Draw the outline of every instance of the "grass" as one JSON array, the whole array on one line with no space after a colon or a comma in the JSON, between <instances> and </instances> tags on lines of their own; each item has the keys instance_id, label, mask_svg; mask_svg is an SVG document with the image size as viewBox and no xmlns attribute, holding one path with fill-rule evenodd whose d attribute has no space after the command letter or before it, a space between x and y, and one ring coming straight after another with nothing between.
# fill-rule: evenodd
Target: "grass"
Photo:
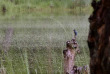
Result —
<instances>
[{"instance_id":1,"label":"grass","mask_svg":"<svg viewBox=\"0 0 110 74\"><path fill-rule=\"evenodd\" d=\"M9 53L0 52L0 66L1 68L5 68L7 74L63 74L63 56L62 52L65 48L65 43L67 40L71 40L73 37L73 29L75 29L79 32L78 33L77 39L80 46L81 52L81 54L76 55L76 59L75 64L79 66L88 65L89 63L89 52L86 41L87 39L89 23L87 21L88 16L51 16L49 17L45 16L43 17L38 17L35 19L30 18L22 19L10 19L0 20L0 44L1 42L0 48L2 51L2 43L4 39L5 35L5 31L8 26L12 27L14 30L13 38L12 39L12 43L9 51L7 52Z\"/></svg>"},{"instance_id":2,"label":"grass","mask_svg":"<svg viewBox=\"0 0 110 74\"><path fill-rule=\"evenodd\" d=\"M6 17L12 18L22 16L28 15L32 15L33 17L36 16L40 16L44 15L44 16L49 14L58 15L63 15L67 13L70 13L75 15L86 14L90 14L92 11L92 9L89 3L90 3L90 0L87 1L83 0L78 0L80 1L74 0L68 0L70 1L66 0L12 0L12 3L11 0L0 0L0 11L0 16L3 18L5 17L8 18ZM6 8L6 12L5 16L2 16L1 14L3 14L3 10L2 12L3 6ZM79 2L82 1L84 2ZM17 5L16 3L17 1Z\"/></svg>"}]
</instances>

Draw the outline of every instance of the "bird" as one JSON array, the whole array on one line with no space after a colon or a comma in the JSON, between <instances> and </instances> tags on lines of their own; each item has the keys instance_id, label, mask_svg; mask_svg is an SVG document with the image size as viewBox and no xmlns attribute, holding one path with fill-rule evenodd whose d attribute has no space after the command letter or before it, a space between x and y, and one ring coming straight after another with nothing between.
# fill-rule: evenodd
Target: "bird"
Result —
<instances>
[{"instance_id":1,"label":"bird","mask_svg":"<svg viewBox=\"0 0 110 74\"><path fill-rule=\"evenodd\" d=\"M73 32L74 31L75 36L77 36L77 32L74 28Z\"/></svg>"}]
</instances>

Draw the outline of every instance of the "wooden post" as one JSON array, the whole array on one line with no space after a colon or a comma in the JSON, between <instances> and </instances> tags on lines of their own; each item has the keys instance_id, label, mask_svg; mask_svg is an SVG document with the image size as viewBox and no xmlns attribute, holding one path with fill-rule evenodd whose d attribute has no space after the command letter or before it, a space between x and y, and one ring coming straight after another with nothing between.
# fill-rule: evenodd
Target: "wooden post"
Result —
<instances>
[{"instance_id":1,"label":"wooden post","mask_svg":"<svg viewBox=\"0 0 110 74\"><path fill-rule=\"evenodd\" d=\"M72 41L67 41L66 44L66 50L63 50L64 58L64 74L74 74L74 72L73 68L75 64L75 56L78 48L77 41L76 43L75 39L70 40Z\"/></svg>"},{"instance_id":2,"label":"wooden post","mask_svg":"<svg viewBox=\"0 0 110 74\"><path fill-rule=\"evenodd\" d=\"M68 49L63 52L65 53L64 56L65 56L64 59L64 74L72 74L72 70L74 65L75 51L72 49Z\"/></svg>"}]
</instances>

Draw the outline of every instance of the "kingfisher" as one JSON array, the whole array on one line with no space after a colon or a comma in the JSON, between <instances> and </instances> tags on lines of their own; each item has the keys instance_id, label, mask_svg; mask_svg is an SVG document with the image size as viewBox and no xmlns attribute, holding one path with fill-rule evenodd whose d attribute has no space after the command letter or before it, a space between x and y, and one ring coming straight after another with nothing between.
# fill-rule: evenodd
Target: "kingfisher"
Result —
<instances>
[{"instance_id":1,"label":"kingfisher","mask_svg":"<svg viewBox=\"0 0 110 74\"><path fill-rule=\"evenodd\" d=\"M75 38L77 36L77 32L74 28L73 32L74 30Z\"/></svg>"}]
</instances>

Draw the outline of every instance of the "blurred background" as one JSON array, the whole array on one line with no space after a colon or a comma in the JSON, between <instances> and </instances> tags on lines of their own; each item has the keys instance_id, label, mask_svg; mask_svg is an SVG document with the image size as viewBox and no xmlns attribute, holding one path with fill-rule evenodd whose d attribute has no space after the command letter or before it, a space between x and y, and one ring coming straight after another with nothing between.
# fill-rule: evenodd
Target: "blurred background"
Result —
<instances>
[{"instance_id":1,"label":"blurred background","mask_svg":"<svg viewBox=\"0 0 110 74\"><path fill-rule=\"evenodd\" d=\"M92 0L0 0L0 72L3 74L63 74L63 55L62 51L67 48L66 47L66 41L72 39L74 35L73 30L75 28L78 33L77 40L79 44L81 51L81 53L76 56L75 64L79 66L89 65L89 52L87 44L87 40L89 25L88 18L92 12L92 8L90 4Z\"/></svg>"},{"instance_id":2,"label":"blurred background","mask_svg":"<svg viewBox=\"0 0 110 74\"><path fill-rule=\"evenodd\" d=\"M88 0L0 0L0 10L1 16L4 15L6 16L4 17L13 18L27 17L26 18L29 16L30 18L30 16L32 17L41 16L56 15L61 15L59 16L64 15L82 15L86 14L86 15L91 13L92 9L90 5L90 2L92 1Z\"/></svg>"}]
</instances>

